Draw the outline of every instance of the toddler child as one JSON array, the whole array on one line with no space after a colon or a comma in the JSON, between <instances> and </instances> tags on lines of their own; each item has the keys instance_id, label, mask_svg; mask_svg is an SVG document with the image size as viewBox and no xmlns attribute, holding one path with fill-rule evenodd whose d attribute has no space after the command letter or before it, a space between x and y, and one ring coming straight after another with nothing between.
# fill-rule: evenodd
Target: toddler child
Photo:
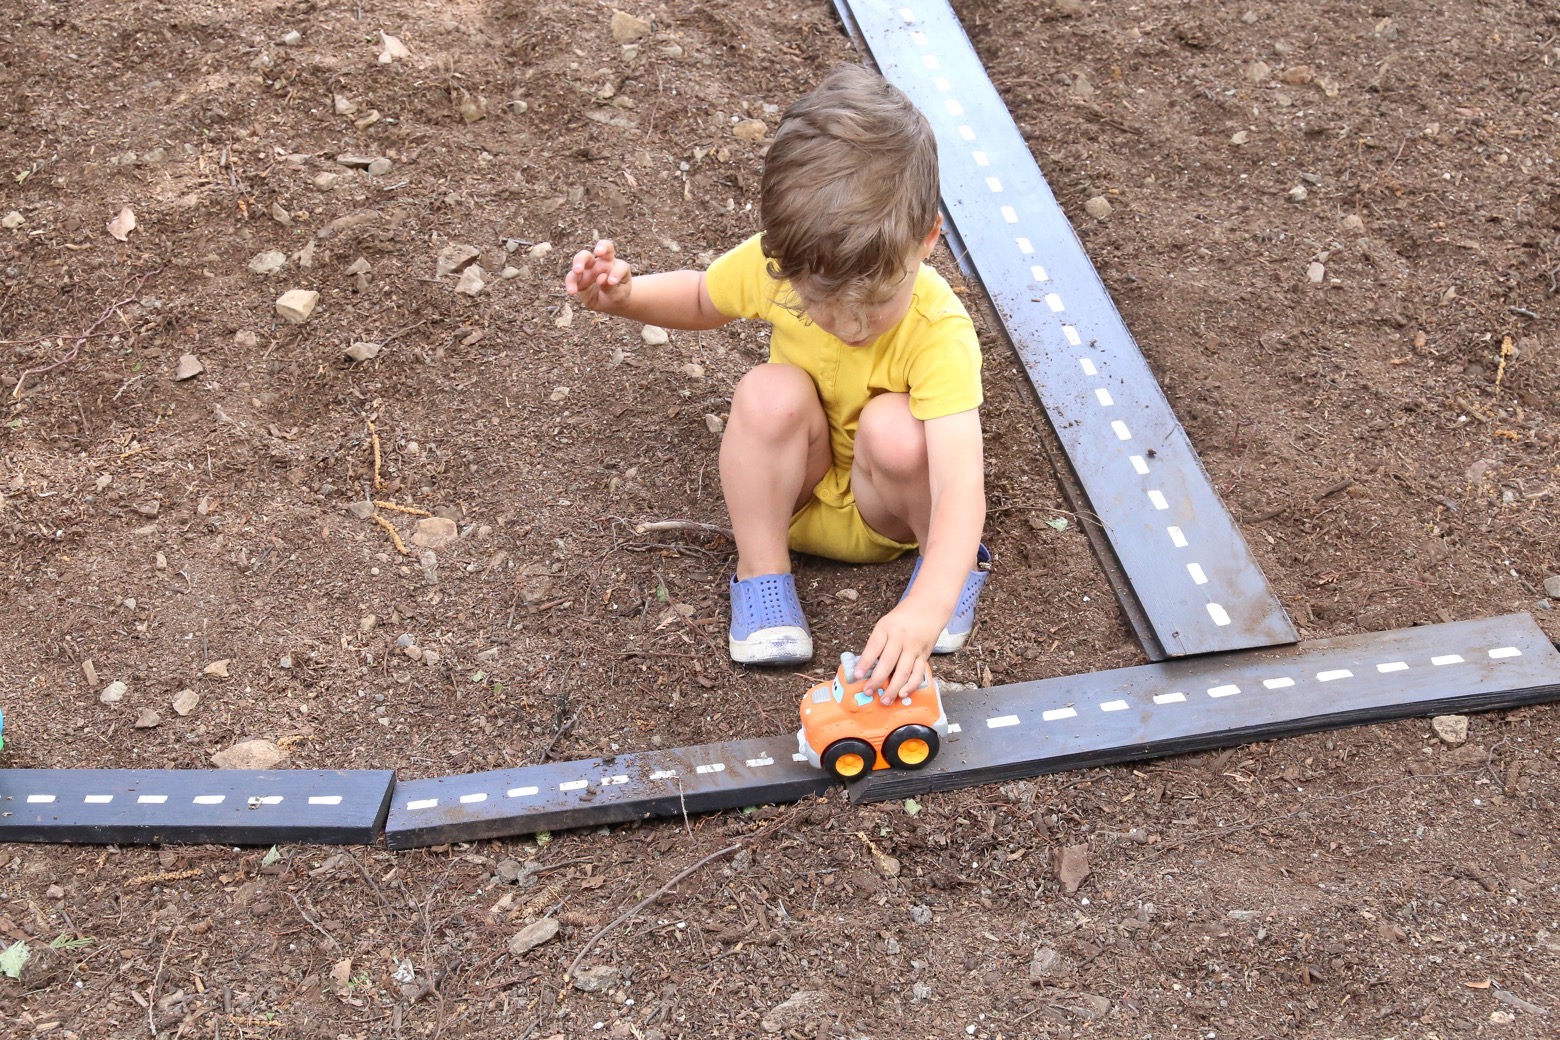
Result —
<instances>
[{"instance_id":1,"label":"toddler child","mask_svg":"<svg viewBox=\"0 0 1560 1040\"><path fill-rule=\"evenodd\" d=\"M968 638L992 558L980 541L985 515L979 345L970 318L944 279L925 263L941 234L936 144L928 122L900 90L866 68L846 64L785 111L767 155L760 185L762 231L718 258L703 272L687 270L635 276L608 239L575 256L564 286L589 309L659 326L688 330L714 329L740 317L772 324L769 361L748 371L736 386L720 449L720 475L737 549L729 643L732 659L750 665L794 665L812 658L812 639L795 590L789 549L856 563L887 562L916 547L921 551L906 592L873 628L859 659L886 700L919 686L930 654L957 651Z\"/></svg>"}]
</instances>

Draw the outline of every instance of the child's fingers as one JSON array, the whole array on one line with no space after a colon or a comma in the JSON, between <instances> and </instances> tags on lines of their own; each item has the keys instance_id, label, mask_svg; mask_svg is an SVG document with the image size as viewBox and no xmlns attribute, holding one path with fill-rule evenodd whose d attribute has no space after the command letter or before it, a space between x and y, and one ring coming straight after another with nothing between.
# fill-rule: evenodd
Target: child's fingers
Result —
<instances>
[{"instance_id":1,"label":"child's fingers","mask_svg":"<svg viewBox=\"0 0 1560 1040\"><path fill-rule=\"evenodd\" d=\"M598 241L593 251L594 255L600 260L610 266L616 258L615 253L615 243L609 239L603 239Z\"/></svg>"}]
</instances>

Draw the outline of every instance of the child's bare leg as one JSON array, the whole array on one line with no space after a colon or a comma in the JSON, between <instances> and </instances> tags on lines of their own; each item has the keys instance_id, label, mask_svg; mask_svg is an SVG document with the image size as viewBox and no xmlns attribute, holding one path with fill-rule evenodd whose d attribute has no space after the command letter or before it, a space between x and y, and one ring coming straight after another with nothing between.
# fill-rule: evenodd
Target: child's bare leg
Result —
<instances>
[{"instance_id":1,"label":"child's bare leg","mask_svg":"<svg viewBox=\"0 0 1560 1040\"><path fill-rule=\"evenodd\" d=\"M924 423L911 414L907 394L880 394L864 407L859 422L851 480L851 486L860 516L874 530L895 541L926 543L930 523L931 495Z\"/></svg>"},{"instance_id":2,"label":"child's bare leg","mask_svg":"<svg viewBox=\"0 0 1560 1040\"><path fill-rule=\"evenodd\" d=\"M803 505L832 462L826 418L810 376L795 366L769 363L752 368L737 384L720 451L721 481L738 550L737 579L742 580L760 575L790 573L790 560L787 539L790 517Z\"/></svg>"}]
</instances>

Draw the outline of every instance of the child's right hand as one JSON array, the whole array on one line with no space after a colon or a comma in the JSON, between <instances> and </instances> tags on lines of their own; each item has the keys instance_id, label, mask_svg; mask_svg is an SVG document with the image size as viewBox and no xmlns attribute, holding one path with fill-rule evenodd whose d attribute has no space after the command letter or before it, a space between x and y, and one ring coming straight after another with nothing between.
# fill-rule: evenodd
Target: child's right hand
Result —
<instances>
[{"instance_id":1,"label":"child's right hand","mask_svg":"<svg viewBox=\"0 0 1560 1040\"><path fill-rule=\"evenodd\" d=\"M565 288L570 295L576 295L584 306L592 310L609 312L626 303L631 295L631 271L627 262L616 258L614 241L603 238L592 251L580 251L574 257L571 268L565 279Z\"/></svg>"}]
</instances>

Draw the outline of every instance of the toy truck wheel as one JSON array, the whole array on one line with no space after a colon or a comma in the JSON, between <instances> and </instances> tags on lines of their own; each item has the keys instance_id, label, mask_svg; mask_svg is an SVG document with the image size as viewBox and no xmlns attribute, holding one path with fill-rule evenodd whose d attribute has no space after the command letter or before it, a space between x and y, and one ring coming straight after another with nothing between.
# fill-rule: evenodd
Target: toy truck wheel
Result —
<instances>
[{"instance_id":1,"label":"toy truck wheel","mask_svg":"<svg viewBox=\"0 0 1560 1040\"><path fill-rule=\"evenodd\" d=\"M835 742L826 749L821 757L821 766L840 780L851 781L865 775L871 770L877 754L868 742L854 738L845 738Z\"/></svg>"},{"instance_id":2,"label":"toy truck wheel","mask_svg":"<svg viewBox=\"0 0 1560 1040\"><path fill-rule=\"evenodd\" d=\"M940 741L937 731L924 725L904 725L892 731L885 740L883 746L883 756L892 767L902 769L918 769L930 762L938 753Z\"/></svg>"}]
</instances>

